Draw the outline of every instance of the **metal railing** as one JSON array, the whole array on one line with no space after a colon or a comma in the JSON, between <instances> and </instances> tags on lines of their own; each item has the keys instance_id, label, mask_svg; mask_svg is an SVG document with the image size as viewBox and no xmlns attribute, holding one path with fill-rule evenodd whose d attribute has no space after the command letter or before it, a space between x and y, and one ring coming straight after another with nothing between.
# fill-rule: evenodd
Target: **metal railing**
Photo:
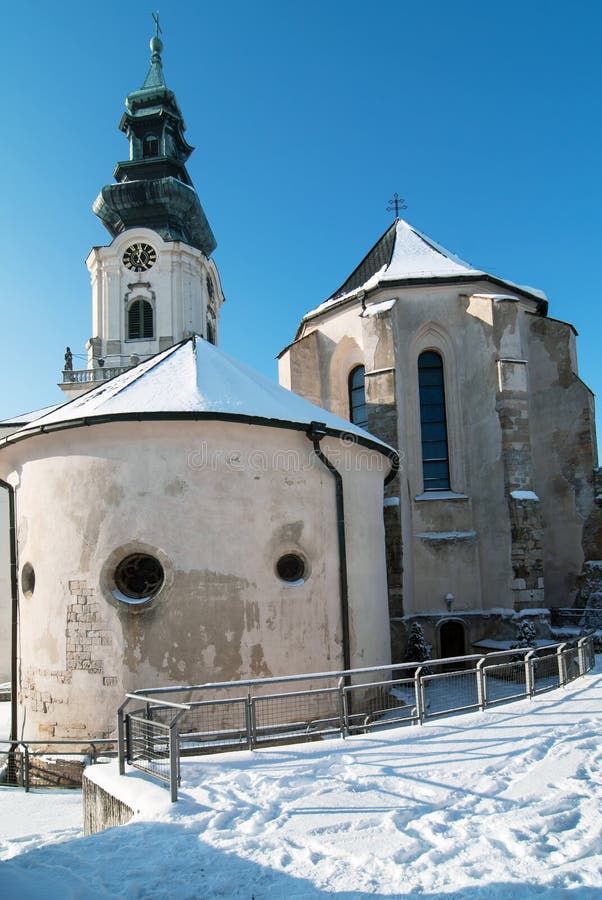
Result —
<instances>
[{"instance_id":1,"label":"metal railing","mask_svg":"<svg viewBox=\"0 0 602 900\"><path fill-rule=\"evenodd\" d=\"M434 660L420 664L406 663L342 671L138 691L127 695L118 712L119 774L125 774L125 762L170 785L172 800L176 800L180 778L180 757L309 740L363 733L392 726L420 724L435 717L469 711L536 695L565 685L592 669L595 660L592 635L571 643L552 644L533 649L527 647L482 654Z\"/></svg>"},{"instance_id":2,"label":"metal railing","mask_svg":"<svg viewBox=\"0 0 602 900\"><path fill-rule=\"evenodd\" d=\"M79 739L51 740L0 740L0 784L21 787L28 793L34 786L65 786L71 783L71 779L64 774L64 768L58 767L57 771L53 771L53 761L64 761L68 759L79 758L84 762L96 763L101 756L114 758L117 754L117 742L113 739L98 739L89 740ZM60 749L69 746L69 750Z\"/></svg>"},{"instance_id":3,"label":"metal railing","mask_svg":"<svg viewBox=\"0 0 602 900\"><path fill-rule=\"evenodd\" d=\"M125 761L142 771L147 773L170 785L172 802L177 800L177 788L180 782L180 762L179 739L177 724L183 713L189 709L188 705L170 702L162 703L162 712L169 711L169 722L163 722L152 718L152 703L148 702L143 706L124 715L125 708L131 700L140 701L140 696L128 693L124 702L118 710L118 744L119 774L125 774Z\"/></svg>"},{"instance_id":4,"label":"metal railing","mask_svg":"<svg viewBox=\"0 0 602 900\"><path fill-rule=\"evenodd\" d=\"M602 629L602 609L591 607L577 607L559 608L551 608L551 621L552 627L558 627L567 626L575 628L592 629Z\"/></svg>"}]
</instances>

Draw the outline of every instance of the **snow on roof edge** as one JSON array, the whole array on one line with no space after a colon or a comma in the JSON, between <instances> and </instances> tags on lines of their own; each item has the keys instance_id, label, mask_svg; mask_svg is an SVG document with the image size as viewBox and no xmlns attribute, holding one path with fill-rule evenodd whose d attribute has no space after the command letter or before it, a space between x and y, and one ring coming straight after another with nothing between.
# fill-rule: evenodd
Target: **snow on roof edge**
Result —
<instances>
[{"instance_id":1,"label":"snow on roof edge","mask_svg":"<svg viewBox=\"0 0 602 900\"><path fill-rule=\"evenodd\" d=\"M112 421L196 419L242 421L270 427L286 427L298 430L307 429L311 422L323 423L331 436L346 437L383 454L396 465L397 450L379 438L292 392L206 341L198 335L193 335L59 407L52 413L34 420L0 441L0 446L12 444L38 434ZM169 379L178 375L179 371L183 372L195 404L178 405L179 397L173 406L145 406L145 396L160 403L170 385ZM144 379L157 379L157 370L170 361L174 361L174 372L162 373L163 383L159 380L159 390L153 393L153 385L149 382L148 393L129 402L119 402L132 388L133 394ZM224 384L223 403L220 396L204 396L202 391L208 380L209 388ZM177 355L186 350L187 343L191 344L193 367L189 367L192 358L187 354L175 363ZM203 348L202 361L197 364L197 351ZM197 386L198 371L206 381ZM290 398L290 409L287 410L288 401L285 394Z\"/></svg>"}]
</instances>

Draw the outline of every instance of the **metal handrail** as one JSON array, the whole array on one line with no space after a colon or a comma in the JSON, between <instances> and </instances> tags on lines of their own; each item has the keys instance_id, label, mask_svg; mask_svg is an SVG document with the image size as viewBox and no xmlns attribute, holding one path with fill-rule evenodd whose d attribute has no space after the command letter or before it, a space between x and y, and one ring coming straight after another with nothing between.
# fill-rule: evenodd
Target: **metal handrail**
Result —
<instances>
[{"instance_id":1,"label":"metal handrail","mask_svg":"<svg viewBox=\"0 0 602 900\"><path fill-rule=\"evenodd\" d=\"M118 712L120 774L125 774L125 761L132 756L128 747L128 715L135 721L135 713L126 714L127 705L134 700L144 704L144 725L152 729L153 723L163 735L169 727L170 779L172 800L177 799L177 784L179 780L179 736L176 726L186 712L223 708L225 704L244 705L244 725L234 726L227 724L201 728L193 718L183 736L204 742L204 753L210 747L232 748L231 735L236 734L250 750L269 739L299 740L302 734L339 732L344 738L360 728L369 728L378 723L373 711L350 712L351 692L412 684L413 699L401 698L399 704L379 709L379 714L393 712L394 720L421 724L428 717L471 709L484 709L491 703L507 702L519 696L531 698L540 691L563 686L575 677L585 674L593 663L593 637L589 635L574 642L553 643L534 648L520 647L483 654L442 658L416 663L389 664L355 669L225 682L211 682L194 686L175 686L138 690L127 695ZM282 708L270 722L257 723L257 702L283 704L327 694L338 696L338 713L333 705L331 713L314 715L305 719L299 710ZM456 705L427 709L425 684L439 683L454 676L476 681L476 692L471 686L472 700L455 698ZM517 666L524 673L518 683L525 686L518 694L494 696L489 702L485 685L488 668L497 669ZM336 685L253 695L251 688L275 685L295 685L302 681L314 683L337 679ZM238 697L218 697L179 703L166 698L169 694L198 691L201 695L222 690L239 690ZM557 684L550 683L550 674L545 670L538 686L535 664L538 659L545 660L556 656ZM382 672L392 673L389 679L348 684L347 677ZM577 655L577 673L569 677L565 657L569 646ZM175 712L169 723L152 721L153 712L171 710ZM426 674L425 670L457 664L462 665L455 671ZM144 771L167 781L167 775L152 771L151 757L144 764ZM325 723L329 726L315 732L305 726L308 721ZM407 715L402 715L400 710L408 708L406 701L412 704Z\"/></svg>"},{"instance_id":2,"label":"metal handrail","mask_svg":"<svg viewBox=\"0 0 602 900\"><path fill-rule=\"evenodd\" d=\"M344 677L350 675L359 675L373 672L413 670L421 663L413 662L393 663L376 666L308 673L284 676L273 676L262 678L223 682L209 682L193 685L183 685L138 689L132 693L138 700L151 694L158 695L212 689L221 689L302 681ZM483 653L469 655L431 659L426 662L427 666L447 665L482 660ZM531 652L534 648L528 646L492 652L486 655L486 660L498 656ZM547 649L555 649L559 645L555 642L535 648L538 653Z\"/></svg>"},{"instance_id":3,"label":"metal handrail","mask_svg":"<svg viewBox=\"0 0 602 900\"><path fill-rule=\"evenodd\" d=\"M9 746L6 755L9 760L17 754L20 748L23 755L23 765L21 769L21 786L28 793L31 785L30 757L43 757L48 755L48 751L31 751L30 747L40 746L46 748L56 745L61 746L76 745L87 748L68 754L84 757L90 756L94 764L98 759L97 745L110 745L116 748L117 743L116 739L104 738L88 739L25 740L0 739L0 746Z\"/></svg>"}]
</instances>

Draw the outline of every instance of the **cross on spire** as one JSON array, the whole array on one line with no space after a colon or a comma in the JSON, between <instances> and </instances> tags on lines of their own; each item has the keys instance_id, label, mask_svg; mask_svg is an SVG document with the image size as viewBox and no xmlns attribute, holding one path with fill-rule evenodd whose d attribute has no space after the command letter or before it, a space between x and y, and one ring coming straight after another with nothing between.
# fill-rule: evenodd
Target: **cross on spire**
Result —
<instances>
[{"instance_id":1,"label":"cross on spire","mask_svg":"<svg viewBox=\"0 0 602 900\"><path fill-rule=\"evenodd\" d=\"M159 23L159 10L151 14L153 19L155 23L155 29L156 27L155 35L158 39L160 33L163 33Z\"/></svg>"},{"instance_id":2,"label":"cross on spire","mask_svg":"<svg viewBox=\"0 0 602 900\"><path fill-rule=\"evenodd\" d=\"M397 192L395 192L392 199L391 198L388 202L393 205L387 207L387 211L395 211L395 219L399 218L399 211L401 210L408 209L404 198L400 198Z\"/></svg>"}]
</instances>

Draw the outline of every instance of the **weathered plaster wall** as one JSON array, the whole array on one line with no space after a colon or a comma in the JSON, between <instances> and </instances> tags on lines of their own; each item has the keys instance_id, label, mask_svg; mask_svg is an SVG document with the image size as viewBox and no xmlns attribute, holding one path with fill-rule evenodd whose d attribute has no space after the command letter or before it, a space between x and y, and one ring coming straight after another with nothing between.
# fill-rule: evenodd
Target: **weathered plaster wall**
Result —
<instances>
[{"instance_id":1,"label":"weathered plaster wall","mask_svg":"<svg viewBox=\"0 0 602 900\"><path fill-rule=\"evenodd\" d=\"M19 573L28 562L35 569L35 590L21 596L20 659L20 729L29 738L102 736L114 733L116 710L125 690L167 684L195 683L339 668L343 662L334 479L314 457L311 444L301 432L236 424L171 422L106 424L35 437L1 451L0 467L17 484ZM381 485L389 463L379 454L370 454L359 446L328 438L322 446L344 474L350 589L351 658L354 666L384 662L389 659ZM165 568L166 584L148 607L137 613L113 597L112 575L119 560L136 550L157 555ZM306 558L309 576L303 584L285 584L274 573L278 557L293 550Z\"/></svg>"},{"instance_id":2,"label":"weathered plaster wall","mask_svg":"<svg viewBox=\"0 0 602 900\"><path fill-rule=\"evenodd\" d=\"M466 287L438 285L379 289L304 323L301 340L285 351L280 362L293 390L322 399L328 408L348 416L347 378L358 361L365 364L369 429L397 447L402 461L399 476L387 490L389 597L392 618L428 611L445 613L444 595L453 593L458 612L570 604L577 574L582 566L584 539L590 555L600 542L599 512L593 505L594 434L592 396L575 374L576 350L571 327L534 314L534 303L494 295L486 281ZM423 494L417 360L423 350L436 350L444 361L451 492ZM303 346L312 346L312 359L301 355ZM379 304L379 313L371 316L371 305ZM469 631L477 635L478 622ZM490 632L490 619L482 627Z\"/></svg>"},{"instance_id":3,"label":"weathered plaster wall","mask_svg":"<svg viewBox=\"0 0 602 900\"><path fill-rule=\"evenodd\" d=\"M481 318L467 313L469 300L452 287L405 290L394 309L396 332L396 354L398 377L398 406L402 408L405 425L402 437L406 459L405 495L408 499L408 521L404 531L404 555L412 557L411 570L404 582L404 613L409 614L423 610L445 610L444 597L449 593L454 594L456 610L468 610L503 605L505 600L505 549L508 539L502 526L504 502L503 486L500 482L501 450L495 407L494 371L492 364L494 338L491 326ZM451 491L437 494L423 492L417 357L427 349L440 353L444 364ZM491 591L483 592L483 576L490 582Z\"/></svg>"},{"instance_id":4,"label":"weathered plaster wall","mask_svg":"<svg viewBox=\"0 0 602 900\"><path fill-rule=\"evenodd\" d=\"M389 530L390 566L390 605L393 619L403 611L406 615L420 609L445 609L443 598L449 592L454 594L461 609L501 606L510 601L510 531L504 487L501 434L496 406L497 376L492 300L473 300L460 294L455 286L423 288L385 289L370 299L379 303L397 299L392 308L371 316L370 303L349 305L307 324L308 333L319 326L321 342L311 333L300 344L314 340L314 347L323 354L311 372L306 360L302 381L291 380L292 389L303 393L313 373L312 394L319 396L322 373L329 370L329 384L339 383L338 394L330 393L331 409L348 415L347 377L358 360L352 356L336 377L331 370L339 365L334 348L354 342L366 367L366 387L370 430L397 446L401 457L400 474L388 491L389 503L397 499L399 507L387 506L387 517L393 519L394 538ZM443 496L423 495L417 367L418 354L428 349L436 349L444 358L452 491ZM296 344L284 355L294 360L286 366L294 377ZM402 557L395 560L391 552L396 543ZM403 590L393 582L403 577ZM482 579L487 579L487 591L483 591Z\"/></svg>"}]
</instances>

